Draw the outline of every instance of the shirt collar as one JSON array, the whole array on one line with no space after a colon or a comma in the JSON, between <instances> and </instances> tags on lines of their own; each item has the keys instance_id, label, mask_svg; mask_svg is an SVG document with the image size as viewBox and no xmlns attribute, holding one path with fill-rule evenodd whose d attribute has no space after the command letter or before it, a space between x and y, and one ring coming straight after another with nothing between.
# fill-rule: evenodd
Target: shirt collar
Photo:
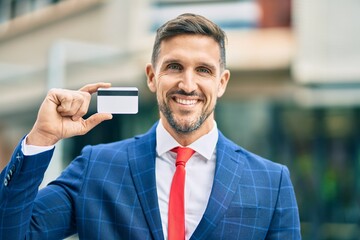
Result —
<instances>
[{"instance_id":1,"label":"shirt collar","mask_svg":"<svg viewBox=\"0 0 360 240\"><path fill-rule=\"evenodd\" d=\"M218 139L218 131L216 122L214 120L214 125L211 131L204 135L188 146L207 159L210 160L212 155L213 155L215 150ZM161 120L157 126L156 131L156 139L157 143L156 150L158 155L160 156L174 148L180 145L170 134L164 127Z\"/></svg>"}]
</instances>

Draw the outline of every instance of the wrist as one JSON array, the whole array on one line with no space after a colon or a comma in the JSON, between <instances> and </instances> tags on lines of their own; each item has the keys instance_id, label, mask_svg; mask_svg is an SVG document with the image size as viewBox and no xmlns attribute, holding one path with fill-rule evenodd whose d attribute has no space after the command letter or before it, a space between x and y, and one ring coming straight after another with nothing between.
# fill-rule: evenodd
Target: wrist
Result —
<instances>
[{"instance_id":1,"label":"wrist","mask_svg":"<svg viewBox=\"0 0 360 240\"><path fill-rule=\"evenodd\" d=\"M52 146L56 144L58 140L53 137L55 136L50 136L52 135L42 133L33 129L32 129L25 139L25 143L28 145L39 146Z\"/></svg>"}]
</instances>

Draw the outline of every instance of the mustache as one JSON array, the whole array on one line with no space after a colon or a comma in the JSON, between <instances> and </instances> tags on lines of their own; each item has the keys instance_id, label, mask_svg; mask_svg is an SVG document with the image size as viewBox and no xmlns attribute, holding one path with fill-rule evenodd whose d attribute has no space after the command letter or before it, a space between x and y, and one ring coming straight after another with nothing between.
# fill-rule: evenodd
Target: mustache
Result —
<instances>
[{"instance_id":1,"label":"mustache","mask_svg":"<svg viewBox=\"0 0 360 240\"><path fill-rule=\"evenodd\" d=\"M169 92L169 94L170 96L175 94L178 95L191 96L202 97L202 94L200 94L194 90L195 91L189 92L187 92L181 89L180 90L176 90Z\"/></svg>"}]
</instances>

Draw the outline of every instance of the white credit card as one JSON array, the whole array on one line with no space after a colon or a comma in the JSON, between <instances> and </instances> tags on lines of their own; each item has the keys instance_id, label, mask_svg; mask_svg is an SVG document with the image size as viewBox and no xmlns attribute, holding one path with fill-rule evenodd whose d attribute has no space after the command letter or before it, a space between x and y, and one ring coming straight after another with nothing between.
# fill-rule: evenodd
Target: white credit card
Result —
<instances>
[{"instance_id":1,"label":"white credit card","mask_svg":"<svg viewBox=\"0 0 360 240\"><path fill-rule=\"evenodd\" d=\"M99 88L97 92L97 111L100 113L125 114L136 114L138 111L138 89L135 87L113 87L109 88Z\"/></svg>"}]
</instances>

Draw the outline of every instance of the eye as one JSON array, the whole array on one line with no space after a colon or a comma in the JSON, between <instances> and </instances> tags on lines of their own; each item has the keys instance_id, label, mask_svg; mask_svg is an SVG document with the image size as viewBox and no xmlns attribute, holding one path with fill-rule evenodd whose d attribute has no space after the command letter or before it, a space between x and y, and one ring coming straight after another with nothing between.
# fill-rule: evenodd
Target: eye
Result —
<instances>
[{"instance_id":1,"label":"eye","mask_svg":"<svg viewBox=\"0 0 360 240\"><path fill-rule=\"evenodd\" d=\"M167 68L167 69L172 70L181 70L182 68L183 67L179 64L175 63L172 63L168 65Z\"/></svg>"},{"instance_id":2,"label":"eye","mask_svg":"<svg viewBox=\"0 0 360 240\"><path fill-rule=\"evenodd\" d=\"M211 70L205 67L200 67L196 70L200 73L209 74L211 74Z\"/></svg>"}]
</instances>

